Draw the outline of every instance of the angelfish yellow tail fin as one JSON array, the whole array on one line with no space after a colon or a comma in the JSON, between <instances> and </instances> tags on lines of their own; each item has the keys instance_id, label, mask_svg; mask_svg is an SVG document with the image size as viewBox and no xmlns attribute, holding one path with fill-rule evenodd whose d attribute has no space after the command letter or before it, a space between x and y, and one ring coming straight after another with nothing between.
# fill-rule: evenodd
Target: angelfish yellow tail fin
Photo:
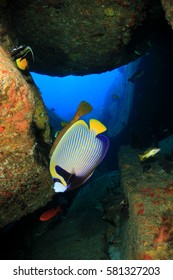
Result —
<instances>
[{"instance_id":1,"label":"angelfish yellow tail fin","mask_svg":"<svg viewBox=\"0 0 173 280\"><path fill-rule=\"evenodd\" d=\"M94 130L96 134L97 135L107 130L106 126L104 125L99 121L95 119L90 119L90 130Z\"/></svg>"},{"instance_id":2,"label":"angelfish yellow tail fin","mask_svg":"<svg viewBox=\"0 0 173 280\"><path fill-rule=\"evenodd\" d=\"M82 116L87 114L91 112L93 108L92 107L88 102L84 101L82 101L79 105L75 114L74 118L76 121Z\"/></svg>"}]
</instances>

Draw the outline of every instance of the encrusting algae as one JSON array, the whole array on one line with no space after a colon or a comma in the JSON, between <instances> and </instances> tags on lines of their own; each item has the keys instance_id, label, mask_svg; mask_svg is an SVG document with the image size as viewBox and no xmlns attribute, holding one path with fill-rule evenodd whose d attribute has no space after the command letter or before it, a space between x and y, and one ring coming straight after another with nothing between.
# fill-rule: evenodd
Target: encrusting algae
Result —
<instances>
[{"instance_id":1,"label":"encrusting algae","mask_svg":"<svg viewBox=\"0 0 173 280\"><path fill-rule=\"evenodd\" d=\"M48 119L42 100L38 91L34 85L30 85L26 82L25 78L16 67L11 58L0 47L0 93L1 97L0 102L0 186L0 228L11 222L20 218L28 213L32 212L49 201L52 196L53 192L51 188L52 182L51 177L49 173L48 166L49 159L48 158L49 144L51 139Z\"/></svg>"},{"instance_id":2,"label":"encrusting algae","mask_svg":"<svg viewBox=\"0 0 173 280\"><path fill-rule=\"evenodd\" d=\"M124 146L120 149L119 158L119 164L121 171L122 184L129 206L129 216L127 224L128 229L122 238L123 250L123 259L139 259L143 260L156 259L173 259L173 253L172 247L173 243L173 217L172 213L173 209L173 200L172 196L173 192L173 177L171 173L164 172L158 163L159 157L152 157L153 165L158 167L152 171L151 167L149 171L144 168L145 163L141 164L137 150L133 149L129 146ZM129 169L122 167L128 163Z\"/></svg>"},{"instance_id":3,"label":"encrusting algae","mask_svg":"<svg viewBox=\"0 0 173 280\"><path fill-rule=\"evenodd\" d=\"M110 8L106 8L104 11L104 14L107 16L111 17L114 16L115 13L113 8L109 7Z\"/></svg>"}]
</instances>

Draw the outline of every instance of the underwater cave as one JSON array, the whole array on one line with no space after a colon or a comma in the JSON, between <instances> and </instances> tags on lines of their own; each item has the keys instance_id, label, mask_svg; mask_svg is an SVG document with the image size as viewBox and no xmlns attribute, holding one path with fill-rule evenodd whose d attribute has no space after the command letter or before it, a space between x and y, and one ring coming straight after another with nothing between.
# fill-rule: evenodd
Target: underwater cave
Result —
<instances>
[{"instance_id":1,"label":"underwater cave","mask_svg":"<svg viewBox=\"0 0 173 280\"><path fill-rule=\"evenodd\" d=\"M173 231L173 211L173 120L172 116L173 100L173 34L170 26L165 22L160 30L147 42L147 46L142 54L135 60L121 67L103 73L80 76L51 77L32 72L30 73L42 96L49 119L52 141L56 138L57 132L62 131L62 122L70 122L80 102L84 100L92 105L93 111L82 118L87 122L92 118L101 121L107 128L106 134L110 142L109 150L103 161L96 169L92 177L79 188L68 192L54 194L51 200L45 205L32 213L26 215L19 220L12 222L0 229L1 244L0 259L25 259L86 260L156 259L172 259ZM41 222L40 217L44 212L54 209L55 215ZM146 156L147 151L159 148L159 152L153 156ZM146 158L142 161L138 156L142 154Z\"/></svg>"}]
</instances>

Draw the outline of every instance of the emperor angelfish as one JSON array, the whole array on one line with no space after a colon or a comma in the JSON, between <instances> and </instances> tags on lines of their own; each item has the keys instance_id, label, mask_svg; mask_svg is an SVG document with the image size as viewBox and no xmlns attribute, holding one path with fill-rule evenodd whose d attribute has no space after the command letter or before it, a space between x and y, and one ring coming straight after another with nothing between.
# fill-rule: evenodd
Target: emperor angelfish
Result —
<instances>
[{"instance_id":1,"label":"emperor angelfish","mask_svg":"<svg viewBox=\"0 0 173 280\"><path fill-rule=\"evenodd\" d=\"M63 192L69 189L73 189L81 185L89 179L93 173L95 169L100 163L106 155L109 145L109 141L107 137L99 133L105 132L106 128L102 123L94 119L90 119L90 128L84 120L79 120L71 126L61 139L59 143L54 151L50 161L50 171L54 181L54 188L55 192Z\"/></svg>"},{"instance_id":2,"label":"emperor angelfish","mask_svg":"<svg viewBox=\"0 0 173 280\"><path fill-rule=\"evenodd\" d=\"M90 178L96 168L104 158L108 150L109 146L109 139L105 136L100 134L106 130L106 128L100 121L93 119L90 120L89 128L85 121L81 120L74 121L82 112L82 108L85 107L84 111L86 115L86 108L89 105L86 101L81 102L75 115L71 122L58 134L56 141L57 145L54 145L53 152L51 153L50 166L50 172L52 176L54 183L54 188L55 192L63 192L67 190L71 190L75 188L80 186Z\"/></svg>"},{"instance_id":3,"label":"emperor angelfish","mask_svg":"<svg viewBox=\"0 0 173 280\"><path fill-rule=\"evenodd\" d=\"M29 62L27 56L29 54L31 54L31 56L34 63L34 55L32 50L31 47L24 45L20 45L22 46L16 47L11 51L11 55L12 55L14 61L15 61L17 66L20 70L24 71L28 70L29 66Z\"/></svg>"}]
</instances>

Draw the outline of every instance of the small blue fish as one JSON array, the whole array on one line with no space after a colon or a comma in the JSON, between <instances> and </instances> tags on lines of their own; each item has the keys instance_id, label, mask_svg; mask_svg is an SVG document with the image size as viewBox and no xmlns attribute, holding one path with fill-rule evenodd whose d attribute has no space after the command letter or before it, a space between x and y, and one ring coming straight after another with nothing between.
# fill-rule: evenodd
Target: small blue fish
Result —
<instances>
[{"instance_id":1,"label":"small blue fish","mask_svg":"<svg viewBox=\"0 0 173 280\"><path fill-rule=\"evenodd\" d=\"M85 121L81 120L76 121L65 133L60 140L52 154L50 161L50 172L52 176L54 183L54 188L55 192L63 192L67 190L71 190L75 188L80 186L90 178L96 168L104 158L108 150L109 146L109 139L100 133L105 132L106 128L100 121L94 119L90 119L89 128Z\"/></svg>"}]
</instances>

